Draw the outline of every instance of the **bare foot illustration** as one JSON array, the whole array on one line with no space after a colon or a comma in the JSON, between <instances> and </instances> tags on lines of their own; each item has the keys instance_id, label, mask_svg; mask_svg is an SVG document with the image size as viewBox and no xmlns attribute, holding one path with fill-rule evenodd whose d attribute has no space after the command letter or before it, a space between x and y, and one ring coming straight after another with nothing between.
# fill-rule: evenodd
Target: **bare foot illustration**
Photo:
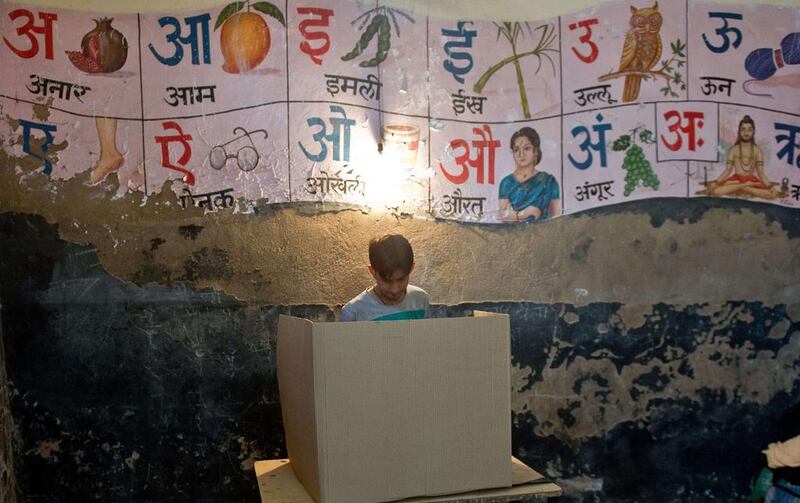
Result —
<instances>
[{"instance_id":1,"label":"bare foot illustration","mask_svg":"<svg viewBox=\"0 0 800 503\"><path fill-rule=\"evenodd\" d=\"M124 162L124 158L118 150L116 146L116 132L117 120L112 118L96 117L96 124L100 145L100 158L91 173L90 179L92 184L96 184L105 179L108 174L120 169Z\"/></svg>"}]
</instances>

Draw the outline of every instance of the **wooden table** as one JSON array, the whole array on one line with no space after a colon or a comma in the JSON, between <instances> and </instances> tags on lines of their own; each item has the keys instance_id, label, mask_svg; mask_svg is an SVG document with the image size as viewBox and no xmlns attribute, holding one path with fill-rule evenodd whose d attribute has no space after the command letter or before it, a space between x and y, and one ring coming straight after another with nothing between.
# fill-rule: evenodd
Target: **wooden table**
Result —
<instances>
[{"instance_id":1,"label":"wooden table","mask_svg":"<svg viewBox=\"0 0 800 503\"><path fill-rule=\"evenodd\" d=\"M494 503L516 501L530 498L541 499L555 498L561 495L561 488L517 459L512 457L512 487L482 490L456 494L432 497L421 497L405 499L402 503L443 503L447 502L470 503ZM315 503L306 491L296 477L288 459L276 459L255 462L255 469L262 503Z\"/></svg>"}]
</instances>

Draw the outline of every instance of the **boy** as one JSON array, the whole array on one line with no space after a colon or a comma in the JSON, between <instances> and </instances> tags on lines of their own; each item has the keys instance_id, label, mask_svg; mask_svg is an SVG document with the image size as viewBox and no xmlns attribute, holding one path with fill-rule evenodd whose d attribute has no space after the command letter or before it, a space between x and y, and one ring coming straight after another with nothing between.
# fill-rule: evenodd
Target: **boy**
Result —
<instances>
[{"instance_id":1,"label":"boy","mask_svg":"<svg viewBox=\"0 0 800 503\"><path fill-rule=\"evenodd\" d=\"M375 321L421 319L429 316L429 306L428 295L424 290L409 284L409 277L414 267L413 249L407 239L401 235L387 235L370 240L369 247L370 272L376 283L354 298L341 309L340 321Z\"/></svg>"}]
</instances>

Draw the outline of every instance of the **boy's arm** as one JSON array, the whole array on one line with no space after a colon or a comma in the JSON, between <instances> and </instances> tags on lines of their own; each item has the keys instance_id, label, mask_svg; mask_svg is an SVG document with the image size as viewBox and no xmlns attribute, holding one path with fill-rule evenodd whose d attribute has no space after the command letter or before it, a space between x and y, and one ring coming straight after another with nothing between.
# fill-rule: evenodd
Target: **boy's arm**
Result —
<instances>
[{"instance_id":1,"label":"boy's arm","mask_svg":"<svg viewBox=\"0 0 800 503\"><path fill-rule=\"evenodd\" d=\"M353 313L349 305L345 305L342 309L340 314L339 321L345 322L346 321L356 321L355 317L355 313Z\"/></svg>"},{"instance_id":2,"label":"boy's arm","mask_svg":"<svg viewBox=\"0 0 800 503\"><path fill-rule=\"evenodd\" d=\"M766 455L769 468L790 467L796 467L800 466L800 434L784 442L769 443L767 450L761 451Z\"/></svg>"},{"instance_id":3,"label":"boy's arm","mask_svg":"<svg viewBox=\"0 0 800 503\"><path fill-rule=\"evenodd\" d=\"M431 317L431 311L430 306L429 297L426 292L425 299L425 309L424 318L427 319Z\"/></svg>"}]
</instances>

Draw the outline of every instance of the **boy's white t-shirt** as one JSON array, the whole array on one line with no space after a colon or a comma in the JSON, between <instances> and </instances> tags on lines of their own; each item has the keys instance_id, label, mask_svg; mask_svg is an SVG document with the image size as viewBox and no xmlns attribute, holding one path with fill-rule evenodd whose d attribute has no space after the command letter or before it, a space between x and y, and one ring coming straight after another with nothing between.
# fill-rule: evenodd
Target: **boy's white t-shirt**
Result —
<instances>
[{"instance_id":1,"label":"boy's white t-shirt","mask_svg":"<svg viewBox=\"0 0 800 503\"><path fill-rule=\"evenodd\" d=\"M405 296L401 302L395 305L386 305L373 293L368 289L360 294L343 306L340 317L340 321L383 321L398 320L421 319L429 317L429 305L428 294L422 289L412 285L408 285Z\"/></svg>"}]
</instances>

